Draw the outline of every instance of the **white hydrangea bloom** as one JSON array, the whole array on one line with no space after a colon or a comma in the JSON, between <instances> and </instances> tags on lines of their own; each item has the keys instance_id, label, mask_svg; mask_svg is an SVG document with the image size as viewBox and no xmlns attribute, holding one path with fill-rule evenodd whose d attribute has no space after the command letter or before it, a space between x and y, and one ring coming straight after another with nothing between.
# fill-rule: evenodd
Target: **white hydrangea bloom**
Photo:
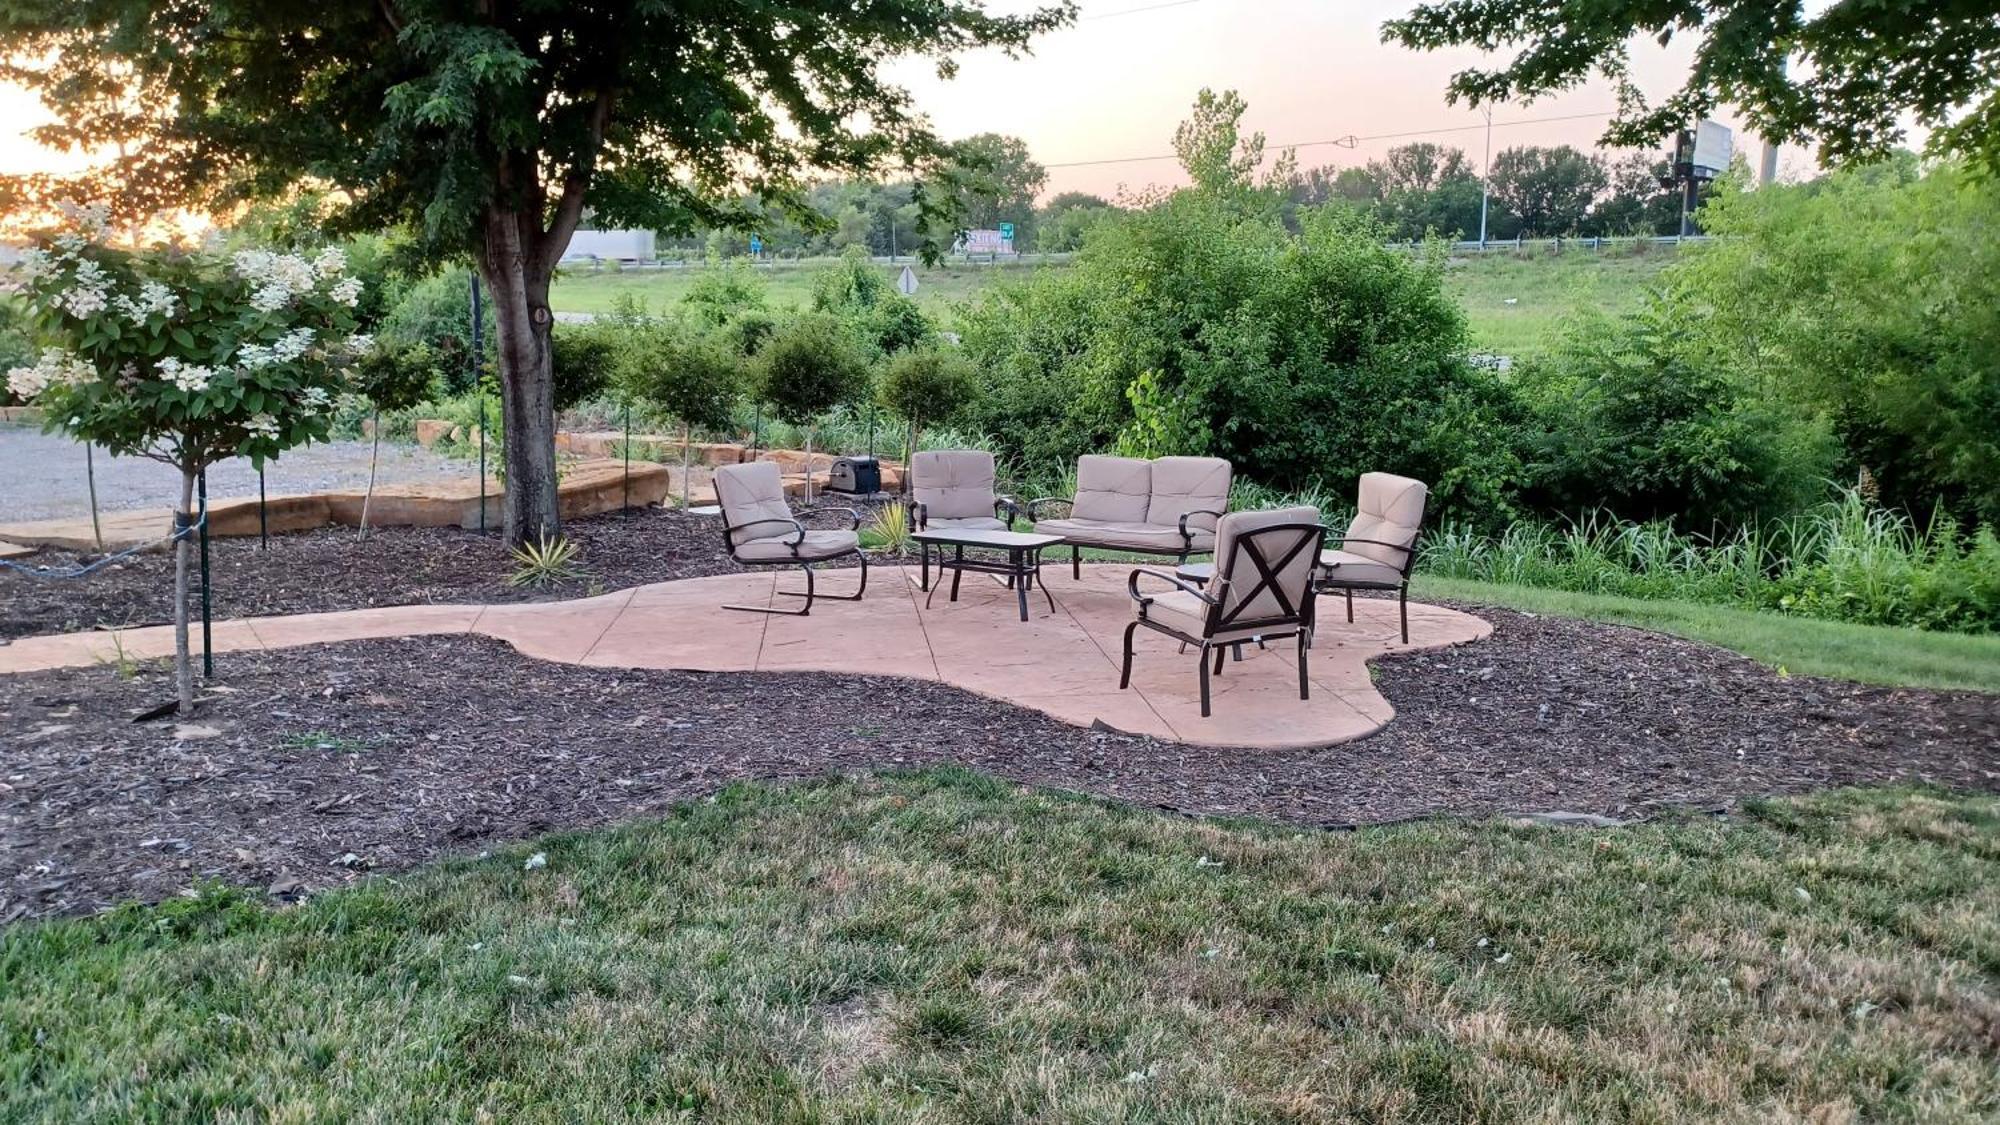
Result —
<instances>
[{"instance_id":1,"label":"white hydrangea bloom","mask_svg":"<svg viewBox=\"0 0 2000 1125\"><path fill-rule=\"evenodd\" d=\"M331 408L334 400L327 390L321 387L311 387L306 390L301 398L301 404L308 412L318 412Z\"/></svg>"},{"instance_id":2,"label":"white hydrangea bloom","mask_svg":"<svg viewBox=\"0 0 2000 1125\"><path fill-rule=\"evenodd\" d=\"M71 285L57 297L56 303L75 317L85 318L102 311L109 305L110 280L96 261L85 259L78 262L73 272Z\"/></svg>"},{"instance_id":3,"label":"white hydrangea bloom","mask_svg":"<svg viewBox=\"0 0 2000 1125\"><path fill-rule=\"evenodd\" d=\"M279 362L291 362L305 355L311 348L314 338L314 333L311 327L303 327L294 328L273 345L273 352Z\"/></svg>"},{"instance_id":4,"label":"white hydrangea bloom","mask_svg":"<svg viewBox=\"0 0 2000 1125\"><path fill-rule=\"evenodd\" d=\"M372 334L364 333L356 333L347 338L345 345L345 349L349 354L358 356L366 353L374 347L374 338Z\"/></svg>"},{"instance_id":5,"label":"white hydrangea bloom","mask_svg":"<svg viewBox=\"0 0 2000 1125\"><path fill-rule=\"evenodd\" d=\"M165 285L155 281L143 282L136 298L120 294L114 298L115 303L134 321L143 321L154 315L165 317L173 315L177 307L177 299Z\"/></svg>"},{"instance_id":6,"label":"white hydrangea bloom","mask_svg":"<svg viewBox=\"0 0 2000 1125\"><path fill-rule=\"evenodd\" d=\"M319 277L332 278L341 275L347 269L347 258L344 251L336 247L328 247L320 252L313 262L313 266Z\"/></svg>"},{"instance_id":7,"label":"white hydrangea bloom","mask_svg":"<svg viewBox=\"0 0 2000 1125\"><path fill-rule=\"evenodd\" d=\"M52 348L43 351L34 365L11 368L7 374L7 384L10 391L23 400L31 400L52 385L78 385L95 377L95 369L86 361L66 351Z\"/></svg>"},{"instance_id":8,"label":"white hydrangea bloom","mask_svg":"<svg viewBox=\"0 0 2000 1125\"><path fill-rule=\"evenodd\" d=\"M214 373L212 368L206 366L185 364L171 355L159 361L158 368L161 377L187 393L200 393L206 390Z\"/></svg>"},{"instance_id":9,"label":"white hydrangea bloom","mask_svg":"<svg viewBox=\"0 0 2000 1125\"><path fill-rule=\"evenodd\" d=\"M52 269L52 261L47 251L39 248L31 248L22 254L18 267L25 278L32 281L45 275Z\"/></svg>"},{"instance_id":10,"label":"white hydrangea bloom","mask_svg":"<svg viewBox=\"0 0 2000 1125\"><path fill-rule=\"evenodd\" d=\"M236 357L236 362L246 369L256 370L269 366L277 360L272 347L259 344L246 344L241 346Z\"/></svg>"},{"instance_id":11,"label":"white hydrangea bloom","mask_svg":"<svg viewBox=\"0 0 2000 1125\"><path fill-rule=\"evenodd\" d=\"M274 438L278 436L279 427L276 419L270 413L259 413L245 423L245 429L252 434Z\"/></svg>"},{"instance_id":12,"label":"white hydrangea bloom","mask_svg":"<svg viewBox=\"0 0 2000 1125\"><path fill-rule=\"evenodd\" d=\"M357 303L363 288L362 282L356 278L346 278L334 285L329 291L329 296L336 301L348 307L354 307Z\"/></svg>"},{"instance_id":13,"label":"white hydrangea bloom","mask_svg":"<svg viewBox=\"0 0 2000 1125\"><path fill-rule=\"evenodd\" d=\"M292 296L291 291L275 282L258 287L251 297L252 306L262 312L274 312L285 307L290 301Z\"/></svg>"}]
</instances>

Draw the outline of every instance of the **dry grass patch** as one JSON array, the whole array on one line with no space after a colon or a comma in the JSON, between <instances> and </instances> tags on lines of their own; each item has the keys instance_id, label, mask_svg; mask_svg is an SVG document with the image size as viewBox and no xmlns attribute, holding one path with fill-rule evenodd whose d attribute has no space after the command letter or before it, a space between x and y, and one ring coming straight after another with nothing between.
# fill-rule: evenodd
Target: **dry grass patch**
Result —
<instances>
[{"instance_id":1,"label":"dry grass patch","mask_svg":"<svg viewBox=\"0 0 2000 1125\"><path fill-rule=\"evenodd\" d=\"M743 786L656 823L552 839L273 911L234 892L0 932L0 1119L905 1120L1970 1120L2000 1113L2000 799L1920 791L1856 791L1753 805L1739 814L1593 832L1443 822L1334 834L1179 819L945 771L783 788Z\"/></svg>"}]
</instances>

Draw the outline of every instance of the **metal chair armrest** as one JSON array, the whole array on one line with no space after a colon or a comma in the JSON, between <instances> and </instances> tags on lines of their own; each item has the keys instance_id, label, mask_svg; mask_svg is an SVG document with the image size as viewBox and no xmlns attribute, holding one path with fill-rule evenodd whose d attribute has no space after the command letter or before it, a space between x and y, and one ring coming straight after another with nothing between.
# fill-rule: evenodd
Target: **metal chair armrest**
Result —
<instances>
[{"instance_id":1,"label":"metal chair armrest","mask_svg":"<svg viewBox=\"0 0 2000 1125\"><path fill-rule=\"evenodd\" d=\"M1032 521L1037 521L1042 518L1041 509L1043 505L1060 505L1073 510L1074 498L1045 497L1030 500L1027 504L1027 516Z\"/></svg>"},{"instance_id":2,"label":"metal chair armrest","mask_svg":"<svg viewBox=\"0 0 2000 1125\"><path fill-rule=\"evenodd\" d=\"M1194 515L1211 515L1219 519L1227 513L1222 511L1196 509L1182 514L1178 520L1179 533L1183 539L1185 545L1192 545L1192 534L1189 525L1189 518Z\"/></svg>"},{"instance_id":3,"label":"metal chair armrest","mask_svg":"<svg viewBox=\"0 0 2000 1125\"><path fill-rule=\"evenodd\" d=\"M1155 599L1138 592L1139 580L1143 576L1159 579L1181 591L1191 594L1206 604L1212 605L1219 604L1219 600L1202 589L1181 579L1176 575L1149 568L1135 568L1128 577L1128 596L1143 607Z\"/></svg>"},{"instance_id":4,"label":"metal chair armrest","mask_svg":"<svg viewBox=\"0 0 2000 1125\"><path fill-rule=\"evenodd\" d=\"M1406 560L1400 569L1407 574L1411 568L1416 554L1416 544L1415 539L1405 544L1359 537L1329 535L1325 541L1326 545L1337 543L1359 543L1380 546L1403 552Z\"/></svg>"},{"instance_id":5,"label":"metal chair armrest","mask_svg":"<svg viewBox=\"0 0 2000 1125\"><path fill-rule=\"evenodd\" d=\"M909 525L916 530L923 530L927 525L927 505L912 498L905 501L905 505L909 515Z\"/></svg>"},{"instance_id":6,"label":"metal chair armrest","mask_svg":"<svg viewBox=\"0 0 2000 1125\"><path fill-rule=\"evenodd\" d=\"M724 527L724 536L732 536L737 531L768 524L784 524L793 528L793 533L788 545L796 546L803 541L806 529L797 519L767 518L748 522L744 524ZM729 540L732 549L737 545L733 538Z\"/></svg>"},{"instance_id":7,"label":"metal chair armrest","mask_svg":"<svg viewBox=\"0 0 2000 1125\"><path fill-rule=\"evenodd\" d=\"M1004 520L1011 527L1013 523L1021 517L1022 511L1020 504L1011 497L1003 495L996 495L994 502L995 517Z\"/></svg>"}]
</instances>

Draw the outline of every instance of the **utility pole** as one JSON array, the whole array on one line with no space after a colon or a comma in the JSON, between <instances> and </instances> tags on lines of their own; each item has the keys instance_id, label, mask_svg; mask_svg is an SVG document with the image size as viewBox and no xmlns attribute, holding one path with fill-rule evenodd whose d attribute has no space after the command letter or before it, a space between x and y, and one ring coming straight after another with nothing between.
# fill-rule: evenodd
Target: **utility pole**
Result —
<instances>
[{"instance_id":1,"label":"utility pole","mask_svg":"<svg viewBox=\"0 0 2000 1125\"><path fill-rule=\"evenodd\" d=\"M1484 167L1482 173L1482 193L1479 240L1481 250L1486 249L1488 234L1488 213L1490 189L1491 143L1492 114L1490 106L1484 109L1486 123Z\"/></svg>"}]
</instances>

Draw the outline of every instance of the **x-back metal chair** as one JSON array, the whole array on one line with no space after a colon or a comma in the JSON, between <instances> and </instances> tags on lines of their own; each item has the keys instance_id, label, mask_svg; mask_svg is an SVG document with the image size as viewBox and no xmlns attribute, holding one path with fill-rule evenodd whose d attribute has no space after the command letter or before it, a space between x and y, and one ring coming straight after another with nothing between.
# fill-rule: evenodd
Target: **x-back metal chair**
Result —
<instances>
[{"instance_id":1,"label":"x-back metal chair","mask_svg":"<svg viewBox=\"0 0 2000 1125\"><path fill-rule=\"evenodd\" d=\"M861 515L850 507L815 507L793 511L785 499L780 466L771 460L719 467L713 478L723 517L725 545L734 560L745 566L798 566L805 572L806 588L803 592L779 590L780 595L805 598L803 608L785 611L774 607L729 604L724 609L798 616L809 615L815 597L845 601L861 601L867 582L867 557L861 552L858 531ZM860 559L860 581L856 592L846 595L816 595L813 564L851 556ZM824 512L845 512L851 522L850 528L838 530L809 530L797 518Z\"/></svg>"},{"instance_id":2,"label":"x-back metal chair","mask_svg":"<svg viewBox=\"0 0 2000 1125\"><path fill-rule=\"evenodd\" d=\"M1240 641L1296 637L1300 699L1309 699L1308 654L1313 617L1314 573L1326 532L1314 507L1227 514L1218 521L1214 574L1205 589L1165 571L1136 568L1128 580L1128 593L1136 604L1136 618L1125 629L1120 689L1129 687L1136 630L1142 626L1198 648L1200 713L1207 718L1211 710L1211 652L1216 675L1220 673L1229 648ZM1170 590L1142 594L1139 590L1142 577L1166 583Z\"/></svg>"}]
</instances>

